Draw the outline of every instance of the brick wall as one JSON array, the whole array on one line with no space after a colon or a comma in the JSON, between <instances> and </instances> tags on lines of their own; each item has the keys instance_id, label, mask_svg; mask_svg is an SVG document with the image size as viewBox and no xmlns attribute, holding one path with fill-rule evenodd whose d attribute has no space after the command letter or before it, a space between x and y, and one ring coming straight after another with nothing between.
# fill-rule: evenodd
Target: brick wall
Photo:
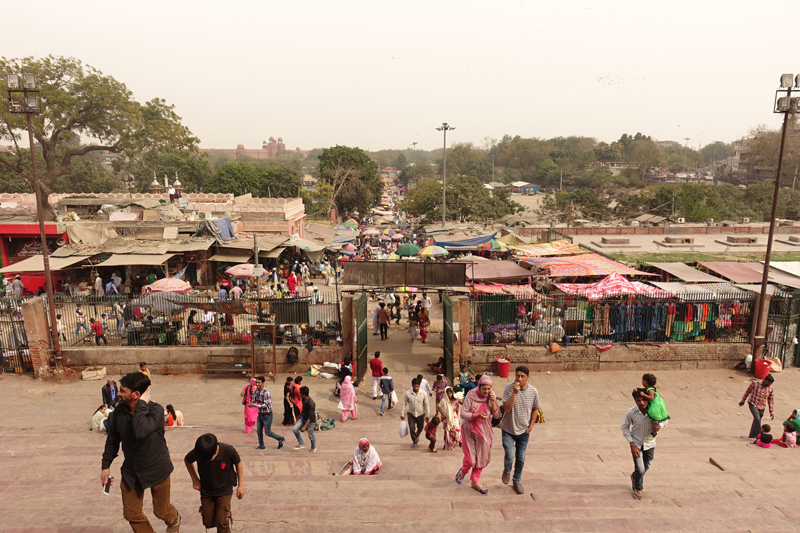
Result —
<instances>
[{"instance_id":1,"label":"brick wall","mask_svg":"<svg viewBox=\"0 0 800 533\"><path fill-rule=\"evenodd\" d=\"M750 345L745 343L668 343L653 346L638 344L619 344L604 352L599 351L594 345L574 345L566 347L562 346L561 351L553 353L545 346L517 346L497 347L471 346L468 358L473 363L472 368L478 371L496 372L496 359L500 357L508 358L511 362L512 372L515 365L524 364L534 371L643 370L727 368L732 368L750 352Z\"/></svg>"}]
</instances>

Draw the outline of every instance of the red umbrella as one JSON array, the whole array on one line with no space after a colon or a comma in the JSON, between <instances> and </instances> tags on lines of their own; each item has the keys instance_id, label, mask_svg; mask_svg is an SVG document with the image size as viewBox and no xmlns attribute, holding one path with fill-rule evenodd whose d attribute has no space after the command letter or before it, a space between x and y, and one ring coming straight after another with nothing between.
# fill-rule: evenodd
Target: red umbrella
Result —
<instances>
[{"instance_id":1,"label":"red umbrella","mask_svg":"<svg viewBox=\"0 0 800 533\"><path fill-rule=\"evenodd\" d=\"M342 247L342 250L351 251L355 251L356 249L355 247L350 244L347 244Z\"/></svg>"}]
</instances>

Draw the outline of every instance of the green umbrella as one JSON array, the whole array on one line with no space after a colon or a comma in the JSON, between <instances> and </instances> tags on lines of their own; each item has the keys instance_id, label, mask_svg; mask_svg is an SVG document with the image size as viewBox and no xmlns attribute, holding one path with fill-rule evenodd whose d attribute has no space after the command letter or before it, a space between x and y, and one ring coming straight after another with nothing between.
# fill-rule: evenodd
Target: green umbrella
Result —
<instances>
[{"instance_id":1,"label":"green umbrella","mask_svg":"<svg viewBox=\"0 0 800 533\"><path fill-rule=\"evenodd\" d=\"M398 247L395 252L398 256L405 257L416 256L421 249L416 245L411 243L407 243Z\"/></svg>"}]
</instances>

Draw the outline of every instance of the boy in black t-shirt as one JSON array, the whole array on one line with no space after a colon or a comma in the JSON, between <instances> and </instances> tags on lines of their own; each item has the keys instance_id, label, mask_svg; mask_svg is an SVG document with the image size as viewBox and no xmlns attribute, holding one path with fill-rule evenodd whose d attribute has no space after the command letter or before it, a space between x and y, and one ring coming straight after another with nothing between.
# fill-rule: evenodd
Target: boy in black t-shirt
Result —
<instances>
[{"instance_id":1,"label":"boy in black t-shirt","mask_svg":"<svg viewBox=\"0 0 800 533\"><path fill-rule=\"evenodd\" d=\"M211 528L216 527L218 533L229 533L232 520L230 511L233 487L238 485L237 492L237 498L242 499L244 495L242 463L238 453L233 446L218 442L214 434L208 433L199 437L196 442L195 448L186 455L184 461L193 483L193 488L201 492L201 505L200 510L205 528ZM196 461L197 469L193 466Z\"/></svg>"}]
</instances>

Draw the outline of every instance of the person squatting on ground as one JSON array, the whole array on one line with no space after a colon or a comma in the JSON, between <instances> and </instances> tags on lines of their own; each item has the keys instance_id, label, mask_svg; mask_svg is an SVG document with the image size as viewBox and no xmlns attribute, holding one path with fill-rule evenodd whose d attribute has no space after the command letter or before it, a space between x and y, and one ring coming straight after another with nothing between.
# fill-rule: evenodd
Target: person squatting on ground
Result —
<instances>
[{"instance_id":1,"label":"person squatting on ground","mask_svg":"<svg viewBox=\"0 0 800 533\"><path fill-rule=\"evenodd\" d=\"M354 452L352 464L352 475L373 475L379 472L381 464L378 454L374 447L370 445L369 441L365 437L359 441L358 446Z\"/></svg>"},{"instance_id":2,"label":"person squatting on ground","mask_svg":"<svg viewBox=\"0 0 800 533\"><path fill-rule=\"evenodd\" d=\"M743 406L746 400L753 417L753 422L748 437L751 438L756 438L761 428L761 423L765 408L768 406L771 418L774 420L774 402L772 385L774 378L770 373L761 381L752 381L740 401L739 406Z\"/></svg>"},{"instance_id":3,"label":"person squatting on ground","mask_svg":"<svg viewBox=\"0 0 800 533\"><path fill-rule=\"evenodd\" d=\"M428 416L429 408L428 395L420 390L420 383L417 378L412 381L412 388L405 393L401 409L401 420L405 420L406 413L408 417L409 432L412 439L412 449L417 447L419 440L419 436L424 426L429 420Z\"/></svg>"},{"instance_id":4,"label":"person squatting on ground","mask_svg":"<svg viewBox=\"0 0 800 533\"><path fill-rule=\"evenodd\" d=\"M270 392L265 387L265 378L262 376L256 377L257 389L253 395L252 401L248 403L248 407L254 407L258 408L258 413L256 431L257 431L258 443L257 449L265 449L263 438L263 433L272 438L278 441L278 449L282 449L286 439L275 433L271 429L273 421L273 412Z\"/></svg>"},{"instance_id":5,"label":"person squatting on ground","mask_svg":"<svg viewBox=\"0 0 800 533\"><path fill-rule=\"evenodd\" d=\"M633 391L632 395L636 405L628 409L621 427L623 435L629 443L635 469L631 475L633 496L637 501L642 498L644 476L648 469L654 457L656 439L647 439L651 433L657 434L663 425L667 425L667 420L661 424L652 422L647 412L649 401L641 394L646 390L642 388Z\"/></svg>"},{"instance_id":6,"label":"person squatting on ground","mask_svg":"<svg viewBox=\"0 0 800 533\"><path fill-rule=\"evenodd\" d=\"M518 494L523 494L524 490L521 481L521 477L525 461L525 453L528 445L530 434L535 424L541 405L537 390L529 382L529 369L525 366L518 366L515 371L515 381L505 385L503 393L503 415L501 423L502 435L502 442L505 454L502 481L506 485L512 480L514 491Z\"/></svg>"},{"instance_id":7,"label":"person squatting on ground","mask_svg":"<svg viewBox=\"0 0 800 533\"><path fill-rule=\"evenodd\" d=\"M170 476L174 469L164 435L164 408L151 400L150 379L142 373L136 372L124 376L120 381L120 405L109 418L106 443L102 458L101 483L104 487L109 480L111 463L118 456L120 444L125 458L121 470L122 479L120 484L123 507L123 516L129 523L134 533L155 533L143 509L144 490L150 489L155 516L167 525L167 533L179 532L181 519L178 510L170 503Z\"/></svg>"},{"instance_id":8,"label":"person squatting on ground","mask_svg":"<svg viewBox=\"0 0 800 533\"><path fill-rule=\"evenodd\" d=\"M184 457L184 463L192 480L193 489L200 491L201 506L199 510L201 514L204 527L207 529L216 527L218 533L230 533L232 520L231 503L233 487L237 487L236 496L241 500L244 496L243 475L243 466L238 453L233 446L219 442L214 434L208 433L198 438L193 449Z\"/></svg>"},{"instance_id":9,"label":"person squatting on ground","mask_svg":"<svg viewBox=\"0 0 800 533\"><path fill-rule=\"evenodd\" d=\"M437 434L437 430L440 423L438 416L434 416L425 426L425 434L426 438L429 442L428 451L431 453L437 453L436 446Z\"/></svg>"},{"instance_id":10,"label":"person squatting on ground","mask_svg":"<svg viewBox=\"0 0 800 533\"><path fill-rule=\"evenodd\" d=\"M484 468L491 462L491 447L494 441L491 419L501 417L495 394L492 390L492 380L487 376L482 376L478 382L478 387L470 391L465 397L461 412L462 426L462 447L464 454L462 465L456 475L455 481L460 485L472 468L472 473L470 477L472 488L482 494L487 494L489 489L480 484L480 476Z\"/></svg>"},{"instance_id":11,"label":"person squatting on ground","mask_svg":"<svg viewBox=\"0 0 800 533\"><path fill-rule=\"evenodd\" d=\"M649 401L648 414L653 424L660 423L670 418L668 414L664 403L658 393L656 388L657 378L652 374L643 374L642 381L642 386L646 389L641 395ZM652 433L648 436L649 441L655 439L658 434Z\"/></svg>"}]
</instances>

